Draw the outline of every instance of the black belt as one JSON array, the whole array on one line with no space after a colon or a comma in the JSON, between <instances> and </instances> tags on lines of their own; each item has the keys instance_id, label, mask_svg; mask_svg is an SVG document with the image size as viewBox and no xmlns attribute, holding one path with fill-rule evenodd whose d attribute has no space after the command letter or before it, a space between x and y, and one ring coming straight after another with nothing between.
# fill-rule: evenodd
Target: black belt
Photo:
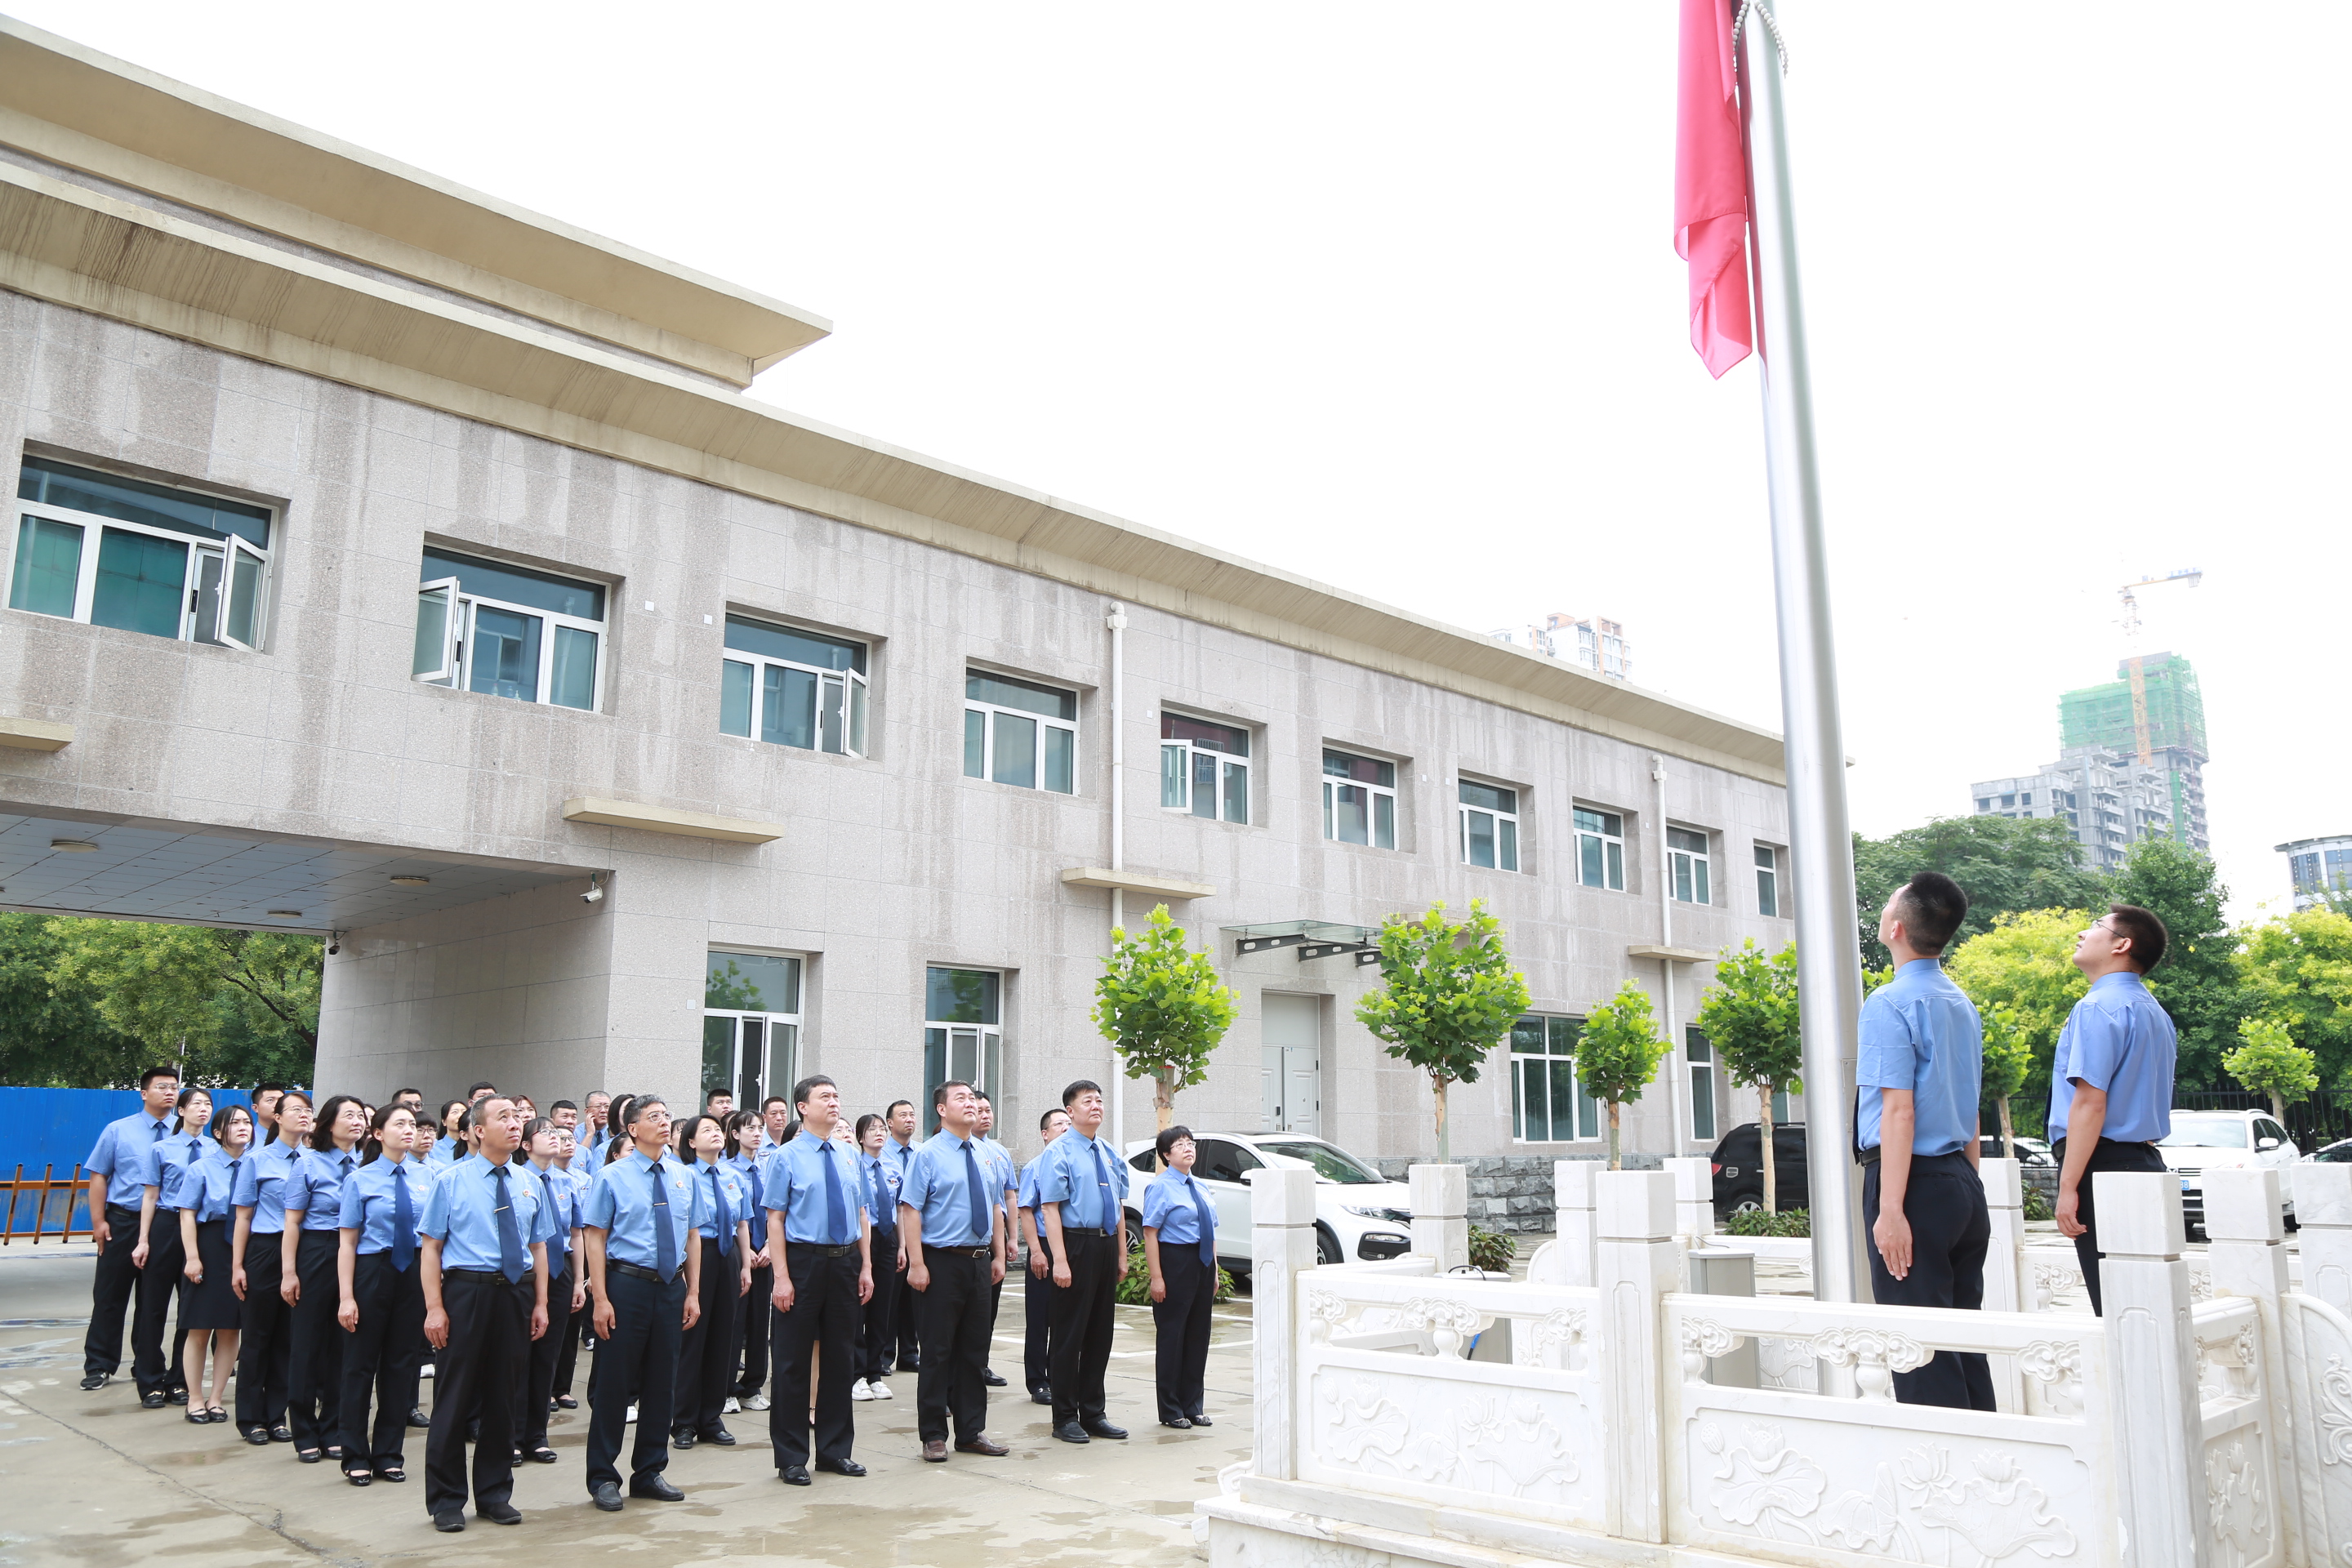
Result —
<instances>
[{"instance_id":1,"label":"black belt","mask_svg":"<svg viewBox=\"0 0 2352 1568\"><path fill-rule=\"evenodd\" d=\"M510 1281L502 1271L446 1268L441 1271L444 1279L477 1279L492 1281L519 1287L523 1281L520 1278Z\"/></svg>"},{"instance_id":2,"label":"black belt","mask_svg":"<svg viewBox=\"0 0 2352 1568\"><path fill-rule=\"evenodd\" d=\"M1075 1242L1097 1239L1114 1240L1114 1233L1108 1229L1099 1230L1090 1227L1074 1229L1066 1227L1063 1233L1066 1241Z\"/></svg>"},{"instance_id":3,"label":"black belt","mask_svg":"<svg viewBox=\"0 0 2352 1568\"><path fill-rule=\"evenodd\" d=\"M1922 1154L1915 1152L1912 1157L1913 1163L1955 1159L1965 1160L1965 1151L1956 1150L1936 1154ZM1881 1146L1872 1146L1856 1151L1856 1163L1866 1166L1878 1163L1881 1158Z\"/></svg>"},{"instance_id":4,"label":"black belt","mask_svg":"<svg viewBox=\"0 0 2352 1568\"><path fill-rule=\"evenodd\" d=\"M793 1242L787 1240L787 1255L810 1254L822 1258L835 1258L858 1251L856 1244L838 1245Z\"/></svg>"},{"instance_id":5,"label":"black belt","mask_svg":"<svg viewBox=\"0 0 2352 1568\"><path fill-rule=\"evenodd\" d=\"M620 1260L608 1260L608 1268L626 1276L665 1285L675 1281L677 1276L664 1277L654 1269Z\"/></svg>"},{"instance_id":6,"label":"black belt","mask_svg":"<svg viewBox=\"0 0 2352 1568\"><path fill-rule=\"evenodd\" d=\"M938 1252L957 1257L969 1257L976 1258L992 1258L992 1245L946 1247L926 1242L923 1248L927 1252Z\"/></svg>"},{"instance_id":7,"label":"black belt","mask_svg":"<svg viewBox=\"0 0 2352 1568\"><path fill-rule=\"evenodd\" d=\"M2158 1146L2152 1141L2121 1141L2101 1136L2095 1144L2094 1158L2099 1147L2105 1146L2126 1149L2142 1149L2154 1150ZM2062 1163L2068 1142L2067 1138L2062 1137L2053 1142L2051 1146L2053 1154Z\"/></svg>"}]
</instances>

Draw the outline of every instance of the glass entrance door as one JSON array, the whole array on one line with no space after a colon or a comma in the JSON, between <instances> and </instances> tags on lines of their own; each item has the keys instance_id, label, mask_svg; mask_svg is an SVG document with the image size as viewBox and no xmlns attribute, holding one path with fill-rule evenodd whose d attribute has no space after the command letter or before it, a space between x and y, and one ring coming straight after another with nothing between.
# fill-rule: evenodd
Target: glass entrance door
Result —
<instances>
[{"instance_id":1,"label":"glass entrance door","mask_svg":"<svg viewBox=\"0 0 2352 1568\"><path fill-rule=\"evenodd\" d=\"M701 1079L703 1104L713 1092L731 1092L738 1109L757 1110L769 1093L789 1094L798 1073L797 1049L800 1023L800 960L793 957L713 950L709 955Z\"/></svg>"}]
</instances>

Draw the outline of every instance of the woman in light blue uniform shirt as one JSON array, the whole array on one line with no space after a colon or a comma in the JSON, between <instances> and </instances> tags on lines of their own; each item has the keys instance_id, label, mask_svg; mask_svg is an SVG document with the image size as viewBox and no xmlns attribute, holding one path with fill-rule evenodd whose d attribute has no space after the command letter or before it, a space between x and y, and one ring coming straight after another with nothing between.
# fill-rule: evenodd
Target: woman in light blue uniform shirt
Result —
<instances>
[{"instance_id":1,"label":"woman in light blue uniform shirt","mask_svg":"<svg viewBox=\"0 0 2352 1568\"><path fill-rule=\"evenodd\" d=\"M755 1413L768 1409L770 1401L763 1391L768 1376L773 1274L766 1247L763 1175L760 1169L766 1132L764 1121L757 1111L739 1109L723 1119L729 1150L723 1163L735 1171L747 1194L752 1216L751 1287L742 1300L739 1357L730 1397L743 1410Z\"/></svg>"},{"instance_id":2,"label":"woman in light blue uniform shirt","mask_svg":"<svg viewBox=\"0 0 2352 1568\"><path fill-rule=\"evenodd\" d=\"M229 1418L224 1402L238 1351L240 1310L234 1289L230 1232L235 1185L249 1151L254 1121L247 1108L230 1105L215 1115L208 1133L211 1146L201 1159L178 1167L170 1196L178 1221L184 1258L179 1314L184 1335L183 1372L190 1395L188 1422L225 1422ZM212 1359L212 1385L208 1400L203 1396L205 1362L208 1351Z\"/></svg>"},{"instance_id":3,"label":"woman in light blue uniform shirt","mask_svg":"<svg viewBox=\"0 0 2352 1568\"><path fill-rule=\"evenodd\" d=\"M562 1304L551 1296L551 1337L561 1337L551 1396L555 1406L565 1409L578 1408L578 1401L571 1392L589 1304L584 1253L575 1249L572 1255L572 1293ZM551 1163L551 1192L568 1192L573 1236L580 1230L594 1158L578 1142L579 1133L559 1126L556 1131L556 1152Z\"/></svg>"},{"instance_id":4,"label":"woman in light blue uniform shirt","mask_svg":"<svg viewBox=\"0 0 2352 1568\"><path fill-rule=\"evenodd\" d=\"M738 1352L740 1298L749 1292L750 1193L736 1173L722 1163L726 1136L719 1118L694 1115L681 1123L677 1145L692 1182L701 1192L697 1246L700 1247L700 1316L682 1333L673 1410L673 1447L683 1451L701 1440L731 1447L735 1440L721 1420Z\"/></svg>"},{"instance_id":5,"label":"woman in light blue uniform shirt","mask_svg":"<svg viewBox=\"0 0 2352 1568\"><path fill-rule=\"evenodd\" d=\"M346 1479L355 1486L405 1481L404 1444L409 1412L416 1403L425 1309L415 1230L435 1177L415 1149L431 1138L408 1109L396 1103L378 1110L370 1123L377 1151L343 1183L339 1205L338 1321L344 1335L340 1400L341 1462Z\"/></svg>"},{"instance_id":6,"label":"woman in light blue uniform shirt","mask_svg":"<svg viewBox=\"0 0 2352 1568\"><path fill-rule=\"evenodd\" d=\"M179 1171L208 1152L212 1145L204 1130L214 1111L211 1095L202 1088L183 1089L176 1099L174 1130L141 1152L147 1165L137 1241L131 1258L141 1271L137 1289L140 1306L135 1321L153 1338L152 1349L134 1338L134 1354L152 1358L162 1356L162 1331L170 1300L179 1289L185 1256L176 1206L171 1195L177 1189ZM188 1403L190 1392L180 1384L187 1329L183 1321L162 1374L170 1403Z\"/></svg>"},{"instance_id":7,"label":"woman in light blue uniform shirt","mask_svg":"<svg viewBox=\"0 0 2352 1568\"><path fill-rule=\"evenodd\" d=\"M1156 1380L1159 1417L1163 1425L1179 1429L1213 1425L1203 1412L1205 1369L1217 1273L1214 1206L1192 1175L1197 1149L1190 1129L1176 1124L1159 1133L1155 1145L1164 1168L1145 1188L1142 1216L1143 1237L1157 1334Z\"/></svg>"},{"instance_id":8,"label":"woman in light blue uniform shirt","mask_svg":"<svg viewBox=\"0 0 2352 1568\"><path fill-rule=\"evenodd\" d=\"M367 1112L356 1097L335 1094L320 1106L310 1149L285 1188L280 1293L292 1313L289 1359L289 1419L298 1459L306 1464L342 1457L341 1407L342 1334L336 1322L340 1294L337 1285L342 1186L359 1163L359 1145L369 1129Z\"/></svg>"},{"instance_id":9,"label":"woman in light blue uniform shirt","mask_svg":"<svg viewBox=\"0 0 2352 1568\"><path fill-rule=\"evenodd\" d=\"M550 1329L531 1343L525 1369L518 1424L519 1445L528 1461L553 1464L559 1458L548 1442L550 1410L562 1345L578 1302L583 1299L582 1261L574 1250L580 1225L578 1194L568 1174L553 1168L553 1160L565 1131L543 1116L526 1122L521 1148L546 1196L540 1209L543 1221L538 1239L546 1245Z\"/></svg>"},{"instance_id":10,"label":"woman in light blue uniform shirt","mask_svg":"<svg viewBox=\"0 0 2352 1568\"><path fill-rule=\"evenodd\" d=\"M312 1104L306 1091L289 1089L277 1100L277 1139L248 1154L240 1169L233 1199L237 1211L233 1237L233 1282L242 1303L236 1420L247 1443L293 1442L293 1434L287 1423L290 1315L281 1293L285 1198L308 1152L304 1139L312 1128Z\"/></svg>"}]
</instances>

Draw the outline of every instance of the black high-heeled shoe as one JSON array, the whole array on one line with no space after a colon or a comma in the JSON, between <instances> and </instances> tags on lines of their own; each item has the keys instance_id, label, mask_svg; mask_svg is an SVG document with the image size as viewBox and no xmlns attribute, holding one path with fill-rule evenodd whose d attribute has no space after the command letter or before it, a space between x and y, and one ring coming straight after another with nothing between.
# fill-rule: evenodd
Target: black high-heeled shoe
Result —
<instances>
[{"instance_id":1,"label":"black high-heeled shoe","mask_svg":"<svg viewBox=\"0 0 2352 1568\"><path fill-rule=\"evenodd\" d=\"M376 1466L373 1472L374 1478L390 1483L404 1483L407 1478L403 1468L397 1465Z\"/></svg>"},{"instance_id":2,"label":"black high-heeled shoe","mask_svg":"<svg viewBox=\"0 0 2352 1568\"><path fill-rule=\"evenodd\" d=\"M365 1487L371 1485L373 1478L372 1469L366 1468L347 1468L343 1473L348 1483L355 1487Z\"/></svg>"}]
</instances>

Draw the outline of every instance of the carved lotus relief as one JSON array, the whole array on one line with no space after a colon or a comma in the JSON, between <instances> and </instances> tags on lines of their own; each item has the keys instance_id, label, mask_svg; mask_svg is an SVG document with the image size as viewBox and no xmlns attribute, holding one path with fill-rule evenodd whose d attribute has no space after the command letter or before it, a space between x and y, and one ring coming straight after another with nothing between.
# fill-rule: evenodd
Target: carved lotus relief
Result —
<instances>
[{"instance_id":1,"label":"carved lotus relief","mask_svg":"<svg viewBox=\"0 0 2352 1568\"><path fill-rule=\"evenodd\" d=\"M1433 1417L1420 1421L1371 1378L1349 1379L1346 1383L1318 1377L1318 1412L1317 1447L1326 1461L1383 1475L1493 1495L1551 1502L1568 1502L1568 1489L1582 1478L1569 1439L1540 1398L1529 1393L1455 1396L1440 1404Z\"/></svg>"},{"instance_id":2,"label":"carved lotus relief","mask_svg":"<svg viewBox=\"0 0 2352 1568\"><path fill-rule=\"evenodd\" d=\"M2256 1454L2250 1454L2244 1438L2233 1437L2214 1443L2205 1455L2210 1530L2214 1543L2216 1568L2239 1568L2267 1556L2272 1527L2269 1506Z\"/></svg>"}]
</instances>

